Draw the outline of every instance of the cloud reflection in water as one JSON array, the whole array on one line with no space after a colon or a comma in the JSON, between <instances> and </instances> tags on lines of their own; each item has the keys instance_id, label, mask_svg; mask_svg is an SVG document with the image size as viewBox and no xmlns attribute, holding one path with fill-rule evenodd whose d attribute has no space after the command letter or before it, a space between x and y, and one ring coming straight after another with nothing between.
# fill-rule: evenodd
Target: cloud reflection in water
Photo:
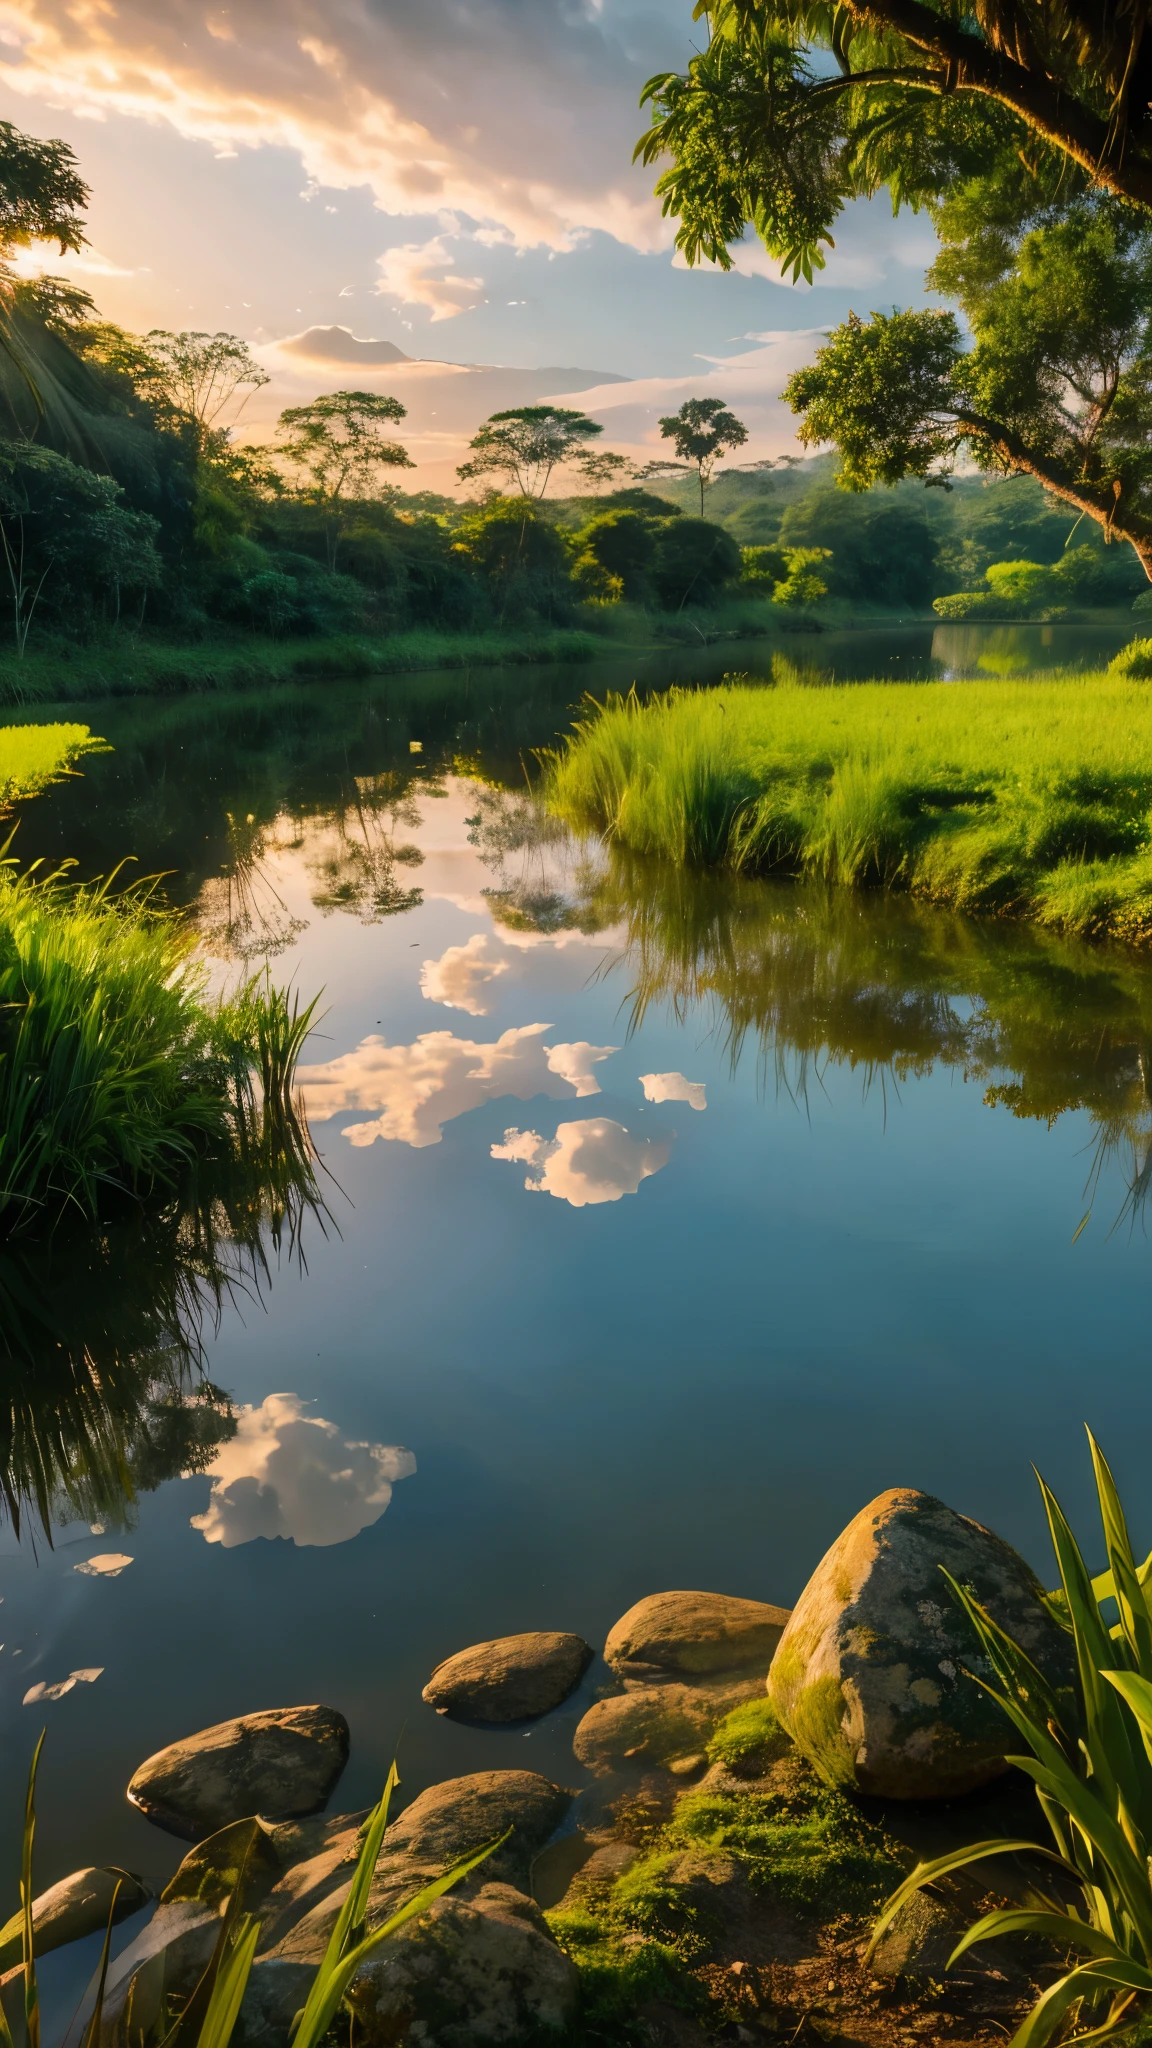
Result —
<instances>
[{"instance_id":1,"label":"cloud reflection in water","mask_svg":"<svg viewBox=\"0 0 1152 2048\"><path fill-rule=\"evenodd\" d=\"M307 1414L304 1402L291 1393L270 1394L260 1405L237 1409L238 1429L206 1470L213 1486L207 1510L190 1521L207 1539L229 1549L260 1537L283 1537L303 1546L326 1546L345 1542L379 1519L390 1503L394 1483L415 1473L416 1457L405 1448L345 1439L335 1423Z\"/></svg>"},{"instance_id":2,"label":"cloud reflection in water","mask_svg":"<svg viewBox=\"0 0 1152 2048\"><path fill-rule=\"evenodd\" d=\"M531 1169L523 1184L531 1191L545 1192L578 1208L618 1200L624 1195L636 1193L642 1180L664 1168L670 1158L672 1139L656 1140L636 1136L618 1123L605 1117L559 1124L554 1140L546 1140L534 1131L506 1130L503 1144L491 1146L491 1157L525 1164Z\"/></svg>"}]
</instances>

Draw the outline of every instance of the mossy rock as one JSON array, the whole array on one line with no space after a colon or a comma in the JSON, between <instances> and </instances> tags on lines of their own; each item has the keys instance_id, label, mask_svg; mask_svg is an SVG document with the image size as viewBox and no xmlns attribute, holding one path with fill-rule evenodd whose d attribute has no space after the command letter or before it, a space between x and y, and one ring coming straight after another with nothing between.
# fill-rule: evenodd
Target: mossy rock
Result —
<instances>
[{"instance_id":1,"label":"mossy rock","mask_svg":"<svg viewBox=\"0 0 1152 2048\"><path fill-rule=\"evenodd\" d=\"M895 1488L864 1508L828 1552L802 1594L777 1650L768 1677L768 1696L794 1741L828 1785L854 1792L905 1799L948 1798L973 1790L1003 1772L1010 1732L997 1702L974 1681L994 1679L972 1625L944 1576L944 1571L978 1599L1059 1692L1073 1684L1070 1640L1045 1603L1043 1588L1022 1558L1001 1538L928 1494Z\"/></svg>"}]
</instances>

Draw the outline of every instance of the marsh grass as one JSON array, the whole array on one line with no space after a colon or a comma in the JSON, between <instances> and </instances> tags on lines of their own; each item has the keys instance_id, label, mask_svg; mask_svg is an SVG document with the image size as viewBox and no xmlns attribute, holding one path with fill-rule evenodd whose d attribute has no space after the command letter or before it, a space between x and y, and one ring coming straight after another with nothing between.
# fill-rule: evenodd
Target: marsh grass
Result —
<instances>
[{"instance_id":1,"label":"marsh grass","mask_svg":"<svg viewBox=\"0 0 1152 2048\"><path fill-rule=\"evenodd\" d=\"M65 723L47 725L27 725L0 727L0 816L16 801L38 794L70 771L82 756L93 751L104 751L107 743L93 736L86 725Z\"/></svg>"},{"instance_id":2,"label":"marsh grass","mask_svg":"<svg viewBox=\"0 0 1152 2048\"><path fill-rule=\"evenodd\" d=\"M704 693L678 690L642 704L634 695L591 706L564 750L548 760L545 792L553 809L639 854L748 873L781 872L840 884L900 888L965 911L1026 915L1058 931L1145 941L1152 936L1152 698L1145 685L1111 674L1070 679L812 687L729 684Z\"/></svg>"},{"instance_id":3,"label":"marsh grass","mask_svg":"<svg viewBox=\"0 0 1152 2048\"><path fill-rule=\"evenodd\" d=\"M292 1096L293 1065L314 1013L258 977L245 984L230 1000L208 1001L205 972L194 956L195 932L186 921L159 907L151 886L73 885L66 871L19 873L11 861L0 862L0 1233L53 1223L68 1211L93 1220L126 1199L159 1199L201 1162L264 1146L266 1173L274 1175L285 1156L282 1123L295 1126L299 1146L307 1144Z\"/></svg>"}]
</instances>

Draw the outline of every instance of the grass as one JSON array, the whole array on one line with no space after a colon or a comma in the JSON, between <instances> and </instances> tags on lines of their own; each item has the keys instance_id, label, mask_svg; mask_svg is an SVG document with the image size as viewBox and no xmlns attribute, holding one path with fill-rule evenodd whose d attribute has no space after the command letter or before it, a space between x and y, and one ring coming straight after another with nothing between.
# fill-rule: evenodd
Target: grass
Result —
<instances>
[{"instance_id":1,"label":"grass","mask_svg":"<svg viewBox=\"0 0 1152 2048\"><path fill-rule=\"evenodd\" d=\"M1005 1753L1033 1781L1054 1847L1037 1852L1027 1840L994 1840L965 1846L916 1869L897 1890L873 1931L876 1942L913 1892L991 1856L1027 1851L1045 1859L1047 1880L1024 1905L992 1910L970 1927L955 1948L950 1964L976 1944L1015 1935L1038 1936L1060 1953L1062 1966L1013 2037L1013 2048L1042 2048L1054 2039L1097 2042L1117 2035L1150 2011L1152 1989L1152 1556L1138 1565L1111 1471L1089 1431L1107 1568L1093 1577L1058 1503L1042 1480L1040 1485L1062 1584L1047 1602L1071 1637L1076 1687L1057 1692L965 1587L943 1574L971 1622L993 1682L985 1686L1006 1713Z\"/></svg>"},{"instance_id":2,"label":"grass","mask_svg":"<svg viewBox=\"0 0 1152 2048\"><path fill-rule=\"evenodd\" d=\"M412 671L537 663L578 663L593 659L604 647L600 633L573 627L465 631L417 629L378 639L360 635L278 639L224 630L187 642L120 630L84 643L61 642L31 647L23 660L0 654L0 703L66 702L135 695L166 695L278 686L292 681L341 679Z\"/></svg>"},{"instance_id":3,"label":"grass","mask_svg":"<svg viewBox=\"0 0 1152 2048\"><path fill-rule=\"evenodd\" d=\"M633 696L594 706L547 771L547 798L558 812L636 852L690 865L807 876L841 884L901 888L964 911L1023 914L1057 931L1142 941L1152 938L1152 694L1138 680L1107 674L1022 681L757 687L735 681L706 693L676 691L642 704Z\"/></svg>"},{"instance_id":4,"label":"grass","mask_svg":"<svg viewBox=\"0 0 1152 2048\"><path fill-rule=\"evenodd\" d=\"M59 723L48 725L27 725L0 727L0 817L13 803L38 794L68 773L84 754L104 749L105 743L92 735L87 725Z\"/></svg>"},{"instance_id":5,"label":"grass","mask_svg":"<svg viewBox=\"0 0 1152 2048\"><path fill-rule=\"evenodd\" d=\"M208 1001L203 970L194 959L195 932L187 922L158 907L147 884L115 891L107 884L73 887L64 872L19 874L11 861L0 863L0 1233L57 1222L68 1211L94 1220L124 1198L154 1201L173 1190L197 1161L264 1145L279 1156L265 1117L253 1117L254 1103L279 1105L282 1121L295 1119L292 1090L295 1061L313 1012L256 979L227 1001Z\"/></svg>"}]
</instances>

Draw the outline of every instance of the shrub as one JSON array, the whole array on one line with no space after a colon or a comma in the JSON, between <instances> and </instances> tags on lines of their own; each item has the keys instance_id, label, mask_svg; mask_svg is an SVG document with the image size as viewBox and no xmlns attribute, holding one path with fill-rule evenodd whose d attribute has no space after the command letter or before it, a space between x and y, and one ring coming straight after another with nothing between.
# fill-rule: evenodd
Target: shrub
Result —
<instances>
[{"instance_id":1,"label":"shrub","mask_svg":"<svg viewBox=\"0 0 1152 2048\"><path fill-rule=\"evenodd\" d=\"M1139 638L1132 641L1117 654L1109 664L1107 673L1133 681L1144 681L1152 679L1152 638Z\"/></svg>"}]
</instances>

